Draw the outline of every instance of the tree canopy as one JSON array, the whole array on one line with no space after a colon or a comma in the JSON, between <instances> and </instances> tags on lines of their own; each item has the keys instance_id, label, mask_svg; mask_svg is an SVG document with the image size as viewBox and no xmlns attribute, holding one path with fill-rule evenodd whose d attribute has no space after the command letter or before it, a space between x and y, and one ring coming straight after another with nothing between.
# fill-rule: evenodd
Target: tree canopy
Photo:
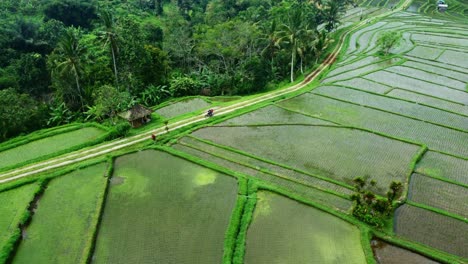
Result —
<instances>
[{"instance_id":1,"label":"tree canopy","mask_svg":"<svg viewBox=\"0 0 468 264\"><path fill-rule=\"evenodd\" d=\"M317 63L331 42L329 34L339 23L339 17L346 3L342 0L318 1L286 0L244 0L240 1L204 0L116 0L112 1L86 0L38 0L22 1L6 0L0 2L0 91L10 95L15 94L29 105L46 105L36 109L41 120L3 134L4 138L39 128L45 124L53 125L78 119L93 118L101 120L112 116L113 108L104 101L103 95L109 93L112 100L120 100L122 94L149 106L171 97L191 95L229 95L254 93L263 90L267 85L281 82L287 79L293 81L308 68ZM89 115L91 109L101 109L94 115ZM5 102L2 107L12 107L12 103Z\"/></svg>"}]
</instances>

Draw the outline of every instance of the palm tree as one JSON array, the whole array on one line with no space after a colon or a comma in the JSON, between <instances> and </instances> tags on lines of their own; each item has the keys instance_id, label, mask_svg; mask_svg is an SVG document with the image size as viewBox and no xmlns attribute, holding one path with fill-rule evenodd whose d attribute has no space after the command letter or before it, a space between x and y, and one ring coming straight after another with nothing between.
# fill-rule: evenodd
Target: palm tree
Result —
<instances>
[{"instance_id":1,"label":"palm tree","mask_svg":"<svg viewBox=\"0 0 468 264\"><path fill-rule=\"evenodd\" d=\"M101 18L105 28L105 31L101 32L103 40L105 41L105 45L109 44L111 51L113 63L113 65L115 77L116 86L118 87L118 75L116 57L118 53L117 36L114 29L114 21L112 15L109 11L105 10L100 15Z\"/></svg>"},{"instance_id":2,"label":"palm tree","mask_svg":"<svg viewBox=\"0 0 468 264\"><path fill-rule=\"evenodd\" d=\"M337 0L330 0L323 9L323 13L326 25L325 27L328 32L332 31L336 26L338 23L339 25L339 19L341 15L345 12L345 5L343 1Z\"/></svg>"},{"instance_id":3,"label":"palm tree","mask_svg":"<svg viewBox=\"0 0 468 264\"><path fill-rule=\"evenodd\" d=\"M275 56L277 52L280 48L280 39L278 35L277 28L277 21L273 20L262 28L263 35L260 39L260 40L265 42L265 47L261 50L261 55L266 58L269 59L272 72L273 73L274 72L275 60Z\"/></svg>"},{"instance_id":4,"label":"palm tree","mask_svg":"<svg viewBox=\"0 0 468 264\"><path fill-rule=\"evenodd\" d=\"M299 46L299 42L305 30L302 10L299 5L293 5L288 12L285 22L281 26L281 30L277 33L280 37L280 41L288 45L291 53L290 74L291 82L294 82L294 70Z\"/></svg>"},{"instance_id":5,"label":"palm tree","mask_svg":"<svg viewBox=\"0 0 468 264\"><path fill-rule=\"evenodd\" d=\"M86 51L85 47L80 44L79 40L81 33L80 29L73 28L69 28L61 39L58 43L56 48L54 51L54 55L57 55L54 58L53 65L52 74L59 78L67 76L73 76L75 83L77 92L80 99L81 106L84 107L83 97L83 93L80 84L80 76L83 70L82 60L84 56Z\"/></svg>"},{"instance_id":6,"label":"palm tree","mask_svg":"<svg viewBox=\"0 0 468 264\"><path fill-rule=\"evenodd\" d=\"M328 38L328 34L325 31L321 30L323 31L318 31L316 32L316 36L317 36L312 45L313 46L313 50L315 57L315 64L317 64L320 57L327 48L328 48L329 44L333 42L333 39Z\"/></svg>"}]
</instances>

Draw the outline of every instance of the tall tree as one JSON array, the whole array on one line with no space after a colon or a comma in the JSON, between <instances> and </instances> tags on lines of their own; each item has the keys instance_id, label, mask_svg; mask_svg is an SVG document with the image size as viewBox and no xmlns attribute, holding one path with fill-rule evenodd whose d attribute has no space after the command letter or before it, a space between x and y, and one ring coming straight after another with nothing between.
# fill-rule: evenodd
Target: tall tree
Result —
<instances>
[{"instance_id":1,"label":"tall tree","mask_svg":"<svg viewBox=\"0 0 468 264\"><path fill-rule=\"evenodd\" d=\"M113 63L113 67L115 78L116 87L118 87L118 76L117 63L116 59L118 52L117 35L115 30L115 26L112 14L107 10L104 10L100 15L102 21L104 26L104 30L101 34L104 41L105 41L105 45L109 45L111 51Z\"/></svg>"},{"instance_id":2,"label":"tall tree","mask_svg":"<svg viewBox=\"0 0 468 264\"><path fill-rule=\"evenodd\" d=\"M296 64L298 53L300 56L303 52L307 43L312 37L314 31L310 27L309 21L305 19L307 16L304 9L305 4L293 4L287 12L286 17L281 26L281 29L278 33L281 39L281 42L287 45L289 49L291 55L290 70L290 78L291 82L294 82L294 71Z\"/></svg>"},{"instance_id":3,"label":"tall tree","mask_svg":"<svg viewBox=\"0 0 468 264\"><path fill-rule=\"evenodd\" d=\"M52 76L55 80L59 79L68 80L70 76L74 78L74 84L82 109L84 108L84 101L82 88L80 82L80 77L83 70L83 66L82 62L86 53L85 47L81 45L79 40L81 36L81 30L72 27L67 30L61 40L59 41L57 46L53 53L50 57L52 66Z\"/></svg>"}]
</instances>

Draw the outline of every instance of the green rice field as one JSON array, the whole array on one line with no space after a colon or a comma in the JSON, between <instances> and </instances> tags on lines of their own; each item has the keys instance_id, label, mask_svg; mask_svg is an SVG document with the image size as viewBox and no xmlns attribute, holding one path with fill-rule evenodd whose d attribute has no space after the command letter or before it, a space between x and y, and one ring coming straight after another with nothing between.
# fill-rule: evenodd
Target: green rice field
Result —
<instances>
[{"instance_id":1,"label":"green rice field","mask_svg":"<svg viewBox=\"0 0 468 264\"><path fill-rule=\"evenodd\" d=\"M227 95L213 98L197 97L177 98L152 108L163 119L183 119L215 105L220 115L170 131L152 142L148 135L163 130L156 126L146 134L135 131L125 141L133 145L111 150L103 155L0 185L0 263L84 263L245 264L407 264L468 263L468 28L468 3L464 0L449 0L449 9L444 13L436 12L434 0L413 0L401 11L394 11L400 0L357 0L357 6L349 7L334 34L346 37L337 60L329 63L313 82L293 92L273 91L274 83L269 84L265 94L233 95L231 87L221 87ZM18 146L0 151L0 172L48 158L103 140L107 132L96 127L78 128L71 125L14 139L8 144ZM378 39L382 32L401 32L401 43L389 49L389 55L379 50ZM277 92L281 94L256 104L246 100ZM394 181L402 184L394 198L389 188ZM231 112L222 110L236 99L240 106ZM364 178L366 185L357 188L356 177ZM336 38L324 54L341 43ZM292 56L283 49L280 56ZM296 61L296 77L301 69ZM393 11L383 18L378 15Z\"/></svg>"},{"instance_id":2,"label":"green rice field","mask_svg":"<svg viewBox=\"0 0 468 264\"><path fill-rule=\"evenodd\" d=\"M223 255L223 241L228 226L230 215L235 203L237 189L235 179L165 153L151 150L147 150L118 158L115 163L115 169L108 196L98 237L94 259L94 263L220 263Z\"/></svg>"},{"instance_id":3,"label":"green rice field","mask_svg":"<svg viewBox=\"0 0 468 264\"><path fill-rule=\"evenodd\" d=\"M202 129L195 132L195 136L237 149L309 172L321 175L350 184L354 178L359 176L368 177L377 181L377 187L382 194L393 180L404 182L412 159L419 149L417 145L408 144L366 132L352 129L336 127L286 125L284 126L235 127L214 127Z\"/></svg>"},{"instance_id":4,"label":"green rice field","mask_svg":"<svg viewBox=\"0 0 468 264\"><path fill-rule=\"evenodd\" d=\"M394 228L397 235L435 248L464 258L468 258L468 253L466 245L468 244L468 236L464 235L468 233L468 226L467 222L456 219L421 208L409 205L404 205L396 210Z\"/></svg>"},{"instance_id":5,"label":"green rice field","mask_svg":"<svg viewBox=\"0 0 468 264\"><path fill-rule=\"evenodd\" d=\"M204 100L199 98L195 98L191 99L180 101L170 104L167 106L157 109L155 112L161 116L165 118L172 118L177 116L206 108L210 106L210 104Z\"/></svg>"},{"instance_id":6,"label":"green rice field","mask_svg":"<svg viewBox=\"0 0 468 264\"><path fill-rule=\"evenodd\" d=\"M97 139L105 135L106 131L93 127L87 127L69 132L63 133L41 139L13 148L5 150L0 152L0 168L10 167L16 164L22 163L41 158L41 157L49 155L75 147Z\"/></svg>"},{"instance_id":7,"label":"green rice field","mask_svg":"<svg viewBox=\"0 0 468 264\"><path fill-rule=\"evenodd\" d=\"M431 152L426 153L421 160L417 165L416 170L419 173L439 178L445 179L459 183L464 184L465 187L468 187L468 160L459 158L430 151Z\"/></svg>"},{"instance_id":8,"label":"green rice field","mask_svg":"<svg viewBox=\"0 0 468 264\"><path fill-rule=\"evenodd\" d=\"M39 188L37 184L28 184L18 188L6 191L0 192L0 251L5 247L7 242L10 238L15 232L19 232L18 226L24 213L26 213L29 203L34 199L34 194Z\"/></svg>"},{"instance_id":9,"label":"green rice field","mask_svg":"<svg viewBox=\"0 0 468 264\"><path fill-rule=\"evenodd\" d=\"M55 179L49 183L46 190L40 199L33 220L23 234L23 238L14 259L13 263L82 263L86 263L87 256L90 246L103 198L107 180L105 174L107 164L102 163L93 166L78 170Z\"/></svg>"},{"instance_id":10,"label":"green rice field","mask_svg":"<svg viewBox=\"0 0 468 264\"><path fill-rule=\"evenodd\" d=\"M468 192L465 187L445 182L429 177L418 174L413 174L411 178L409 200L443 210L460 216L466 219L468 218Z\"/></svg>"},{"instance_id":11,"label":"green rice field","mask_svg":"<svg viewBox=\"0 0 468 264\"><path fill-rule=\"evenodd\" d=\"M381 240L375 239L371 241L374 254L378 264L384 264L403 263L420 264L435 264L439 263L426 257L402 248L387 243Z\"/></svg>"},{"instance_id":12,"label":"green rice field","mask_svg":"<svg viewBox=\"0 0 468 264\"><path fill-rule=\"evenodd\" d=\"M300 203L270 192L260 191L257 195L257 202L254 212L252 222L247 233L245 263L253 263L257 264L268 263L350 263L365 263L365 258L360 241L360 233L358 228L346 222L324 212Z\"/></svg>"},{"instance_id":13,"label":"green rice field","mask_svg":"<svg viewBox=\"0 0 468 264\"><path fill-rule=\"evenodd\" d=\"M310 117L292 112L273 105L271 105L259 109L253 112L248 113L225 121L217 125L219 126L240 125L261 125L284 124L301 124L332 125L333 123L316 118Z\"/></svg>"}]
</instances>

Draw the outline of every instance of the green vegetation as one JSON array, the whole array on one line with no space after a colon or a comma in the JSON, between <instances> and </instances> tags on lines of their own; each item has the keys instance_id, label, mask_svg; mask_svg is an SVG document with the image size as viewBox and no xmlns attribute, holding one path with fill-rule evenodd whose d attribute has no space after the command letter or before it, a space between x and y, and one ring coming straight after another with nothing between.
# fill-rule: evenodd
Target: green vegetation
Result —
<instances>
[{"instance_id":1,"label":"green vegetation","mask_svg":"<svg viewBox=\"0 0 468 264\"><path fill-rule=\"evenodd\" d=\"M419 173L440 179L456 183L463 184L463 186L468 187L468 178L463 175L468 169L468 160L462 159L447 155L431 151L430 151L424 155L421 161L417 164L416 171Z\"/></svg>"},{"instance_id":2,"label":"green vegetation","mask_svg":"<svg viewBox=\"0 0 468 264\"><path fill-rule=\"evenodd\" d=\"M393 181L404 182L407 175L408 165L420 146L404 143L363 131L347 128L331 126L299 125L280 125L278 126L240 127L215 127L205 128L197 131L192 135L223 145L244 151L260 157L266 156L271 160L311 173L325 176L351 185L354 177L370 175L378 182L377 189L379 193L384 194L387 187Z\"/></svg>"},{"instance_id":3,"label":"green vegetation","mask_svg":"<svg viewBox=\"0 0 468 264\"><path fill-rule=\"evenodd\" d=\"M198 110L200 110L204 108L206 108L211 105L210 104L204 100L199 98L193 98L195 99L190 99L182 101L176 102L167 106L157 109L156 112L161 116L165 118L172 118L177 116L180 115Z\"/></svg>"},{"instance_id":4,"label":"green vegetation","mask_svg":"<svg viewBox=\"0 0 468 264\"><path fill-rule=\"evenodd\" d=\"M353 215L362 221L370 225L375 226L380 228L384 227L389 220L395 208L394 202L399 198L403 190L403 185L399 182L392 182L388 191L386 199L380 198L369 189L376 185L375 179L370 181L371 186L367 186L367 181L360 177L354 179L356 191L352 198L356 203L353 209Z\"/></svg>"},{"instance_id":5,"label":"green vegetation","mask_svg":"<svg viewBox=\"0 0 468 264\"><path fill-rule=\"evenodd\" d=\"M466 220L464 221L460 220L431 211L410 205L405 204L398 208L395 214L395 233L406 238L450 253L464 258L468 258L468 254L465 247L468 237L461 235L468 233L468 225Z\"/></svg>"},{"instance_id":6,"label":"green vegetation","mask_svg":"<svg viewBox=\"0 0 468 264\"><path fill-rule=\"evenodd\" d=\"M431 15L393 11L399 0L318 1L124 0L105 1L71 0L17 1L7 0L0 2L0 98L0 141L41 127L56 126L0 143L0 171L6 171L108 140L129 135L136 136L99 146L112 151L104 155L92 148L75 153L79 162L0 185L0 221L0 259L0 263L28 262L125 263L153 262L162 263L340 263L415 262L466 263L467 204L468 116L466 25L466 4L450 0L448 13L437 13L431 0L399 1L413 11ZM175 129L176 122L193 120L209 107L221 113L237 100L237 105L292 85L301 89ZM128 123L116 120L116 114L139 102L156 110L149 125L132 131ZM306 74L317 67L324 69L314 81L303 87ZM338 46L340 53L319 66L315 65ZM167 133L152 141L149 135L165 129ZM83 161L89 151L100 156ZM81 123L94 120L105 123L110 129L95 123ZM79 131L91 131L90 139ZM113 146L127 146L116 151Z\"/></svg>"},{"instance_id":7,"label":"green vegetation","mask_svg":"<svg viewBox=\"0 0 468 264\"><path fill-rule=\"evenodd\" d=\"M25 235L14 258L14 263L63 263L67 262L80 263L86 263L89 247L99 214L98 210L102 201L107 180L105 176L106 168L106 163L96 165L79 170L73 172L52 180L40 200L32 221L25 231Z\"/></svg>"},{"instance_id":8,"label":"green vegetation","mask_svg":"<svg viewBox=\"0 0 468 264\"><path fill-rule=\"evenodd\" d=\"M377 40L377 44L379 47L381 51L385 56L389 54L390 50L391 49L398 46L400 44L402 37L401 33L397 31L388 31L383 33L379 36Z\"/></svg>"},{"instance_id":9,"label":"green vegetation","mask_svg":"<svg viewBox=\"0 0 468 264\"><path fill-rule=\"evenodd\" d=\"M190 1L182 0L178 1L162 0L153 1L131 0L104 1L73 0L59 1L53 0L20 2L12 0L5 0L0 3L0 62L0 94L2 99L0 141L47 126L69 123L76 120L91 119L99 121L114 117L116 113L138 102L151 106L173 97L193 95L219 95L252 94L288 79L295 80L296 76L313 67L328 49L332 41L329 32L337 28L345 8L346 0L331 0L320 4L295 0L266 2L262 1L222 1L216 0Z\"/></svg>"},{"instance_id":10,"label":"green vegetation","mask_svg":"<svg viewBox=\"0 0 468 264\"><path fill-rule=\"evenodd\" d=\"M20 225L24 224L29 217L29 213L28 208L33 199L35 194L40 187L36 184L29 184L10 190L0 192L0 200L2 201L0 205L0 262L3 263L7 260L16 243L17 239L19 239L21 235Z\"/></svg>"},{"instance_id":11,"label":"green vegetation","mask_svg":"<svg viewBox=\"0 0 468 264\"><path fill-rule=\"evenodd\" d=\"M132 263L136 262L181 263L197 262L202 263L220 263L223 257L223 239L228 227L230 216L234 208L236 197L236 180L206 168L191 163L166 153L152 150L147 150L117 158L109 192L97 240L95 259L95 263Z\"/></svg>"},{"instance_id":12,"label":"green vegetation","mask_svg":"<svg viewBox=\"0 0 468 264\"><path fill-rule=\"evenodd\" d=\"M247 234L245 259L245 263L365 263L365 257L360 242L360 232L356 227L344 221L317 209L313 208L273 193L261 191L257 193L257 200L252 221Z\"/></svg>"},{"instance_id":13,"label":"green vegetation","mask_svg":"<svg viewBox=\"0 0 468 264\"><path fill-rule=\"evenodd\" d=\"M468 205L466 202L468 199L468 193L465 187L445 182L425 176L418 174L413 174L411 178L410 188L411 190L409 200L413 202L426 205L444 210L450 213L456 214L464 218L468 218Z\"/></svg>"},{"instance_id":14,"label":"green vegetation","mask_svg":"<svg viewBox=\"0 0 468 264\"><path fill-rule=\"evenodd\" d=\"M3 150L0 154L0 169L43 158L45 156L49 156L76 148L90 143L101 141L107 136L102 129L95 127L87 127L79 129L36 140L31 142L14 148Z\"/></svg>"}]
</instances>

